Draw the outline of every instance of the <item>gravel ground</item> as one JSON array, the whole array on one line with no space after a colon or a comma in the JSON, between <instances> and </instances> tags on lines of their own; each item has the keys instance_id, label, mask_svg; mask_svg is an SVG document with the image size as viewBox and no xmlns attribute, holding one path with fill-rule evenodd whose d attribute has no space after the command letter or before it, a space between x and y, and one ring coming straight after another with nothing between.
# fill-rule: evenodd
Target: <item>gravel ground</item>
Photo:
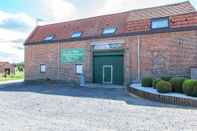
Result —
<instances>
[{"instance_id":1,"label":"gravel ground","mask_svg":"<svg viewBox=\"0 0 197 131\"><path fill-rule=\"evenodd\" d=\"M197 110L193 108L189 108L177 106L164 105L159 103L152 102L135 97L126 95L123 89L86 88L71 88L60 85L49 85L45 84L41 85L27 85L20 83L15 84L13 83L0 86L0 130L3 131L197 131Z\"/></svg>"}]
</instances>

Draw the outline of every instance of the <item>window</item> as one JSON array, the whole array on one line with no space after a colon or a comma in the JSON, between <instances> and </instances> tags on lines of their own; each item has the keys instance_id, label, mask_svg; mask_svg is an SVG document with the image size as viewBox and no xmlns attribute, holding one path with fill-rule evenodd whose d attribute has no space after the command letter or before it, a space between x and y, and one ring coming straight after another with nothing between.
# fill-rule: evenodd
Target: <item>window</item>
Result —
<instances>
[{"instance_id":1,"label":"window","mask_svg":"<svg viewBox=\"0 0 197 131\"><path fill-rule=\"evenodd\" d=\"M82 32L75 32L72 34L72 38L80 38L82 34Z\"/></svg>"},{"instance_id":2,"label":"window","mask_svg":"<svg viewBox=\"0 0 197 131\"><path fill-rule=\"evenodd\" d=\"M108 28L104 28L103 33L103 35L110 35L115 33L117 29L118 28L112 27L106 27Z\"/></svg>"},{"instance_id":3,"label":"window","mask_svg":"<svg viewBox=\"0 0 197 131\"><path fill-rule=\"evenodd\" d=\"M41 73L45 73L46 71L46 65L45 64L41 64L40 67L40 71Z\"/></svg>"},{"instance_id":4,"label":"window","mask_svg":"<svg viewBox=\"0 0 197 131\"><path fill-rule=\"evenodd\" d=\"M167 28L169 27L169 18L167 17L163 18L160 18L152 19L151 26L152 29L156 29Z\"/></svg>"},{"instance_id":5,"label":"window","mask_svg":"<svg viewBox=\"0 0 197 131\"><path fill-rule=\"evenodd\" d=\"M83 74L83 65L81 64L77 64L75 65L76 67L76 73L79 74Z\"/></svg>"},{"instance_id":6,"label":"window","mask_svg":"<svg viewBox=\"0 0 197 131\"><path fill-rule=\"evenodd\" d=\"M55 37L55 35L51 34L50 33L47 37L46 36L44 40L49 41L49 40L53 40Z\"/></svg>"}]
</instances>

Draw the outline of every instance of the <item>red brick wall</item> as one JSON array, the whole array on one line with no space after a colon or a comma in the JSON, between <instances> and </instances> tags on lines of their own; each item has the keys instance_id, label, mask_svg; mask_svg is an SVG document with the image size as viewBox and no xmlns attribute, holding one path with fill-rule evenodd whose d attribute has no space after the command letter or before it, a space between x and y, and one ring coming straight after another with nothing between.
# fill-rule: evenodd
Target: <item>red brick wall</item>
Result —
<instances>
[{"instance_id":1,"label":"red brick wall","mask_svg":"<svg viewBox=\"0 0 197 131\"><path fill-rule=\"evenodd\" d=\"M90 44L87 44L90 42L85 41L81 41L79 42L74 42L66 43L62 43L60 48L62 49L65 48L84 48L86 53L85 62L83 63L84 65L84 69L86 80L87 81L91 81L92 79L92 75L91 71L92 65L92 56ZM71 81L79 82L79 75L76 74L75 68L75 64L60 64L61 68L60 66L60 73L61 71L60 77L62 80L66 80Z\"/></svg>"},{"instance_id":2,"label":"red brick wall","mask_svg":"<svg viewBox=\"0 0 197 131\"><path fill-rule=\"evenodd\" d=\"M188 14L178 15L174 16L170 16L170 24L171 28L186 27L192 26L196 26L197 24L197 13L190 13ZM141 20L133 21L128 21L128 25L127 26L128 32L133 32L144 31L148 31L150 30L151 20L149 19L145 19Z\"/></svg>"},{"instance_id":3,"label":"red brick wall","mask_svg":"<svg viewBox=\"0 0 197 131\"><path fill-rule=\"evenodd\" d=\"M140 57L141 65L140 63L141 73L141 77L147 76L152 75L150 76L177 75L185 75L189 76L190 74L190 67L193 66L197 66L197 32L195 31L190 31L188 32L183 32L165 33L146 35L139 36L140 46ZM131 42L130 46L131 50L131 64L132 62L131 69L131 74L133 79L136 79L137 71L137 37L129 37L129 42Z\"/></svg>"},{"instance_id":4,"label":"red brick wall","mask_svg":"<svg viewBox=\"0 0 197 131\"><path fill-rule=\"evenodd\" d=\"M145 35L135 36L122 37L110 38L95 40L93 41L104 42L108 42L117 40L123 42L125 52L124 57L124 77L126 82L133 80L137 80L138 73L137 56L137 48L138 40L140 43L140 59L141 77L152 75L154 76L173 75L189 75L189 71L191 66L197 66L197 31L187 31L183 32L162 33ZM34 45L30 45L25 47L25 79L27 80L44 79L48 78L54 80L62 80L70 82L79 82L79 76L75 72L75 64L60 64L60 52L61 48L86 48L86 58L84 64L86 81L92 82L92 55L91 40L85 41L69 42L61 43L46 44ZM47 73L40 73L40 64L47 64Z\"/></svg>"},{"instance_id":5,"label":"red brick wall","mask_svg":"<svg viewBox=\"0 0 197 131\"><path fill-rule=\"evenodd\" d=\"M74 82L79 81L79 77L75 72L75 64L62 64L60 60L60 53L62 48L85 48L86 50L86 57L84 65L87 81L91 81L92 76L91 75L91 61L92 63L91 56L91 51L90 45L86 43L88 42L83 41L85 42L80 42L60 43L46 44L34 45L26 46L25 49L25 76L26 80L46 79L57 80L62 80L70 82L70 81ZM45 73L40 73L40 64L46 64L47 66L47 72Z\"/></svg>"},{"instance_id":6,"label":"red brick wall","mask_svg":"<svg viewBox=\"0 0 197 131\"><path fill-rule=\"evenodd\" d=\"M137 32L140 31L138 32L143 31L149 31L150 29L150 25L151 21L149 20L145 20L144 18L144 20L130 21L128 21L128 25L127 26L128 32Z\"/></svg>"},{"instance_id":7,"label":"red brick wall","mask_svg":"<svg viewBox=\"0 0 197 131\"><path fill-rule=\"evenodd\" d=\"M196 26L197 24L197 13L191 13L187 14L174 16L171 16L170 19L171 26L172 28L183 27L192 26Z\"/></svg>"},{"instance_id":8,"label":"red brick wall","mask_svg":"<svg viewBox=\"0 0 197 131\"><path fill-rule=\"evenodd\" d=\"M41 45L36 45L26 46L25 49L25 76L27 80L41 79L45 79L49 78L54 79L56 80L58 77L58 66L57 66L59 62L58 51L58 44L43 44ZM40 73L40 64L46 64L47 66L47 73Z\"/></svg>"},{"instance_id":9,"label":"red brick wall","mask_svg":"<svg viewBox=\"0 0 197 131\"><path fill-rule=\"evenodd\" d=\"M7 64L0 65L0 74L4 74L5 73L5 69L10 69L10 73L15 73L15 66L11 64L7 63Z\"/></svg>"}]
</instances>

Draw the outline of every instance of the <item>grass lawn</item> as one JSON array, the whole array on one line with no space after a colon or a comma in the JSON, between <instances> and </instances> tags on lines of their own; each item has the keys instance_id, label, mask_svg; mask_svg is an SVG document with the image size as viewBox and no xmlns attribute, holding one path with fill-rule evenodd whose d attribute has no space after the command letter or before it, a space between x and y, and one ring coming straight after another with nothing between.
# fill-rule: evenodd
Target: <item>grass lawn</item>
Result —
<instances>
[{"instance_id":1,"label":"grass lawn","mask_svg":"<svg viewBox=\"0 0 197 131\"><path fill-rule=\"evenodd\" d=\"M6 78L2 76L0 76L0 82L8 81L13 80L23 80L24 78L24 72L15 71L17 72L14 74L8 75Z\"/></svg>"}]
</instances>

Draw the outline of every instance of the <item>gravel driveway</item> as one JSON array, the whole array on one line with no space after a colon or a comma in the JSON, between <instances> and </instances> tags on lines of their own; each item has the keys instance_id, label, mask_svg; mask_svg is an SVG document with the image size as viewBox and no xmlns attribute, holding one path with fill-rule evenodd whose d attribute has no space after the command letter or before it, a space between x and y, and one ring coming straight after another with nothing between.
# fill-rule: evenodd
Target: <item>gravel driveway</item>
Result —
<instances>
[{"instance_id":1,"label":"gravel driveway","mask_svg":"<svg viewBox=\"0 0 197 131\"><path fill-rule=\"evenodd\" d=\"M174 106L164 105L157 103L130 96L125 93L123 89L86 88L70 88L63 85L49 85L45 84L41 85L26 85L22 83L13 83L0 86L0 131L197 131L197 110L193 108L187 108Z\"/></svg>"}]
</instances>

